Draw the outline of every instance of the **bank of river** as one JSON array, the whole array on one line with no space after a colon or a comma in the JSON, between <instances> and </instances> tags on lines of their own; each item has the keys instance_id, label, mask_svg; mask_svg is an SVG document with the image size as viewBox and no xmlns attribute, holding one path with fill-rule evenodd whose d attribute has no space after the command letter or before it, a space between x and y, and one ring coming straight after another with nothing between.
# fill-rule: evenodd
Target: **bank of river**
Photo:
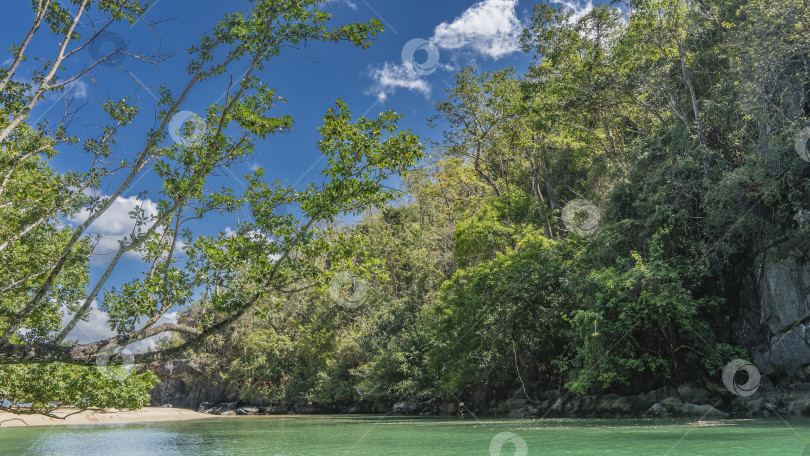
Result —
<instances>
[{"instance_id":1,"label":"bank of river","mask_svg":"<svg viewBox=\"0 0 810 456\"><path fill-rule=\"evenodd\" d=\"M603 420L569 419L517 420L325 416L256 417L231 417L192 421L128 424L104 424L0 429L0 453L4 455L117 455L252 455L262 454L291 456L374 455L591 455L717 455L740 454L775 455L810 455L810 420L797 418L784 422L778 419L766 420L689 421L683 420Z\"/></svg>"},{"instance_id":2,"label":"bank of river","mask_svg":"<svg viewBox=\"0 0 810 456\"><path fill-rule=\"evenodd\" d=\"M35 414L27 415L21 415L4 412L0 412L0 428L42 426L112 423L117 424L124 423L131 423L196 420L211 418L212 416L190 410L159 407L147 407L136 410L91 410L79 411L72 408L64 407L51 412L54 417Z\"/></svg>"}]
</instances>

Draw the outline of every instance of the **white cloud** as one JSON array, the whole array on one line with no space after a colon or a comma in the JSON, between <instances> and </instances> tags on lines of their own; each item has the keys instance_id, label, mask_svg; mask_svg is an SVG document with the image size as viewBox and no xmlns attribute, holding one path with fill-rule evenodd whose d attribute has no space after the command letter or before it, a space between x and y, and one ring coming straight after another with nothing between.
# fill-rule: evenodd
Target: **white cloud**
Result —
<instances>
[{"instance_id":1,"label":"white cloud","mask_svg":"<svg viewBox=\"0 0 810 456\"><path fill-rule=\"evenodd\" d=\"M519 40L524 26L517 16L516 9L519 0L484 0L473 5L451 22L443 22L436 27L432 39L420 40L433 46L438 61L438 48L453 51L466 50L496 60L519 51ZM425 77L437 69L454 72L456 66L443 62L432 62L430 52L427 59L434 65L420 74L412 65L387 62L381 67L372 67L369 73L373 83L366 92L377 97L378 102L384 102L392 94L401 89L422 94L429 99L433 88ZM404 49L412 42L417 40L411 40Z\"/></svg>"},{"instance_id":2,"label":"white cloud","mask_svg":"<svg viewBox=\"0 0 810 456\"><path fill-rule=\"evenodd\" d=\"M352 0L327 0L319 5L334 6L339 6L344 5L351 9L356 11L358 8L357 4Z\"/></svg>"},{"instance_id":3,"label":"white cloud","mask_svg":"<svg viewBox=\"0 0 810 456\"><path fill-rule=\"evenodd\" d=\"M88 94L88 86L84 81L76 79L78 80L73 81L65 86L65 91L63 95L64 98L71 98L79 100L87 98Z\"/></svg>"},{"instance_id":4,"label":"white cloud","mask_svg":"<svg viewBox=\"0 0 810 456\"><path fill-rule=\"evenodd\" d=\"M437 26L431 41L441 48L453 50L469 48L485 56L496 60L518 51L519 47L519 41L523 26L516 13L517 0L484 0L472 6L450 23L444 22Z\"/></svg>"},{"instance_id":5,"label":"white cloud","mask_svg":"<svg viewBox=\"0 0 810 456\"><path fill-rule=\"evenodd\" d=\"M94 261L100 255L112 255L119 249L119 241L132 233L136 223L129 214L140 206L148 220L158 214L157 204L149 199L141 200L134 196L125 198L119 196L105 212L89 226L87 231L91 236L96 235L101 236L94 251ZM83 223L89 217L89 211L85 208L70 219L77 224ZM137 252L127 252L128 257L141 258Z\"/></svg>"},{"instance_id":6,"label":"white cloud","mask_svg":"<svg viewBox=\"0 0 810 456\"><path fill-rule=\"evenodd\" d=\"M574 13L571 19L572 22L576 22L595 8L592 0L586 1L588 2L563 0L551 0L550 3L555 5L559 5L568 10Z\"/></svg>"},{"instance_id":7,"label":"white cloud","mask_svg":"<svg viewBox=\"0 0 810 456\"><path fill-rule=\"evenodd\" d=\"M423 94L427 99L430 95L432 90L430 83L419 75L411 68L403 64L394 64L387 61L382 68L372 68L370 72L370 76L375 82L367 92L376 95L379 102L386 101L388 94L394 93L399 89L404 89Z\"/></svg>"},{"instance_id":8,"label":"white cloud","mask_svg":"<svg viewBox=\"0 0 810 456\"><path fill-rule=\"evenodd\" d=\"M148 199L144 200L140 200L135 196L124 198L119 196L101 216L90 225L89 229L101 234L110 235L125 235L130 233L134 226L134 222L129 213L134 210L139 205L148 217L157 215L157 204ZM89 215L89 211L85 209L73 217L72 221L76 223L81 223L87 219Z\"/></svg>"},{"instance_id":9,"label":"white cloud","mask_svg":"<svg viewBox=\"0 0 810 456\"><path fill-rule=\"evenodd\" d=\"M108 321L108 315L99 309L97 303L94 299L89 309L89 316L88 321L79 321L72 331L68 334L67 339L76 340L80 343L87 343L94 342L112 337L116 335L110 328ZM62 321L62 326L65 326L71 320L73 315L67 312L63 312Z\"/></svg>"}]
</instances>

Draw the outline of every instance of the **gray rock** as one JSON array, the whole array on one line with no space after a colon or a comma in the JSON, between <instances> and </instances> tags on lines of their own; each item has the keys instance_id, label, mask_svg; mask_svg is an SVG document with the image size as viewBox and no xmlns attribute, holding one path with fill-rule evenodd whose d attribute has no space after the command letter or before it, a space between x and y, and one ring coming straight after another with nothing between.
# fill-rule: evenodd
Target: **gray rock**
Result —
<instances>
[{"instance_id":1,"label":"gray rock","mask_svg":"<svg viewBox=\"0 0 810 456\"><path fill-rule=\"evenodd\" d=\"M161 364L154 371L159 377L168 378L187 378L191 376L203 373L200 367L194 361L180 360L170 360Z\"/></svg>"},{"instance_id":2,"label":"gray rock","mask_svg":"<svg viewBox=\"0 0 810 456\"><path fill-rule=\"evenodd\" d=\"M759 279L759 289L761 309L761 323L767 326L770 334L779 334L810 315L810 265L801 259L802 253L788 244L769 249L764 256L761 275Z\"/></svg>"},{"instance_id":3,"label":"gray rock","mask_svg":"<svg viewBox=\"0 0 810 456\"><path fill-rule=\"evenodd\" d=\"M284 405L271 405L266 407L263 411L263 413L268 414L286 414L290 412L290 408Z\"/></svg>"},{"instance_id":4,"label":"gray rock","mask_svg":"<svg viewBox=\"0 0 810 456\"><path fill-rule=\"evenodd\" d=\"M778 334L771 339L769 350L754 358L755 363L762 373L768 374L779 372L797 378L807 378L805 367L810 363L810 332L808 326L799 324L786 333Z\"/></svg>"},{"instance_id":5,"label":"gray rock","mask_svg":"<svg viewBox=\"0 0 810 456\"><path fill-rule=\"evenodd\" d=\"M706 388L689 385L683 385L678 387L676 391L682 402L695 403L704 403L708 401L710 394Z\"/></svg>"},{"instance_id":6,"label":"gray rock","mask_svg":"<svg viewBox=\"0 0 810 456\"><path fill-rule=\"evenodd\" d=\"M557 399L556 399L549 409L552 411L559 411L563 409L563 407L567 401L565 397L561 397Z\"/></svg>"},{"instance_id":7,"label":"gray rock","mask_svg":"<svg viewBox=\"0 0 810 456\"><path fill-rule=\"evenodd\" d=\"M679 411L683 404L680 400L674 397L669 397L661 401L662 405L669 410Z\"/></svg>"},{"instance_id":8,"label":"gray rock","mask_svg":"<svg viewBox=\"0 0 810 456\"><path fill-rule=\"evenodd\" d=\"M527 398L519 396L516 396L511 398L504 402L504 403L512 408L523 406L529 402Z\"/></svg>"},{"instance_id":9,"label":"gray rock","mask_svg":"<svg viewBox=\"0 0 810 456\"><path fill-rule=\"evenodd\" d=\"M213 407L213 404L209 402L204 402L199 405L199 406L197 410L198 412L205 413L210 413Z\"/></svg>"},{"instance_id":10,"label":"gray rock","mask_svg":"<svg viewBox=\"0 0 810 456\"><path fill-rule=\"evenodd\" d=\"M648 409L645 415L649 416L653 416L663 418L667 418L669 415L668 409L659 403L655 403Z\"/></svg>"},{"instance_id":11,"label":"gray rock","mask_svg":"<svg viewBox=\"0 0 810 456\"><path fill-rule=\"evenodd\" d=\"M258 407L252 406L242 406L238 408L235 411L237 415L255 415L259 414L260 411Z\"/></svg>"},{"instance_id":12,"label":"gray rock","mask_svg":"<svg viewBox=\"0 0 810 456\"><path fill-rule=\"evenodd\" d=\"M627 413L631 411L632 407L631 401L626 397L621 397L612 402L610 406L610 410L615 413Z\"/></svg>"},{"instance_id":13,"label":"gray rock","mask_svg":"<svg viewBox=\"0 0 810 456\"><path fill-rule=\"evenodd\" d=\"M731 404L734 412L747 415L748 416L759 416L765 407L765 399L762 397L738 397L740 396L734 398Z\"/></svg>"},{"instance_id":14,"label":"gray rock","mask_svg":"<svg viewBox=\"0 0 810 456\"><path fill-rule=\"evenodd\" d=\"M220 384L221 377L217 373L207 372L205 368L190 360L171 360L164 362L144 365L144 369L151 369L160 380L150 393L152 406L160 406L164 404L170 404L174 406L193 409L203 402L217 403L227 399Z\"/></svg>"},{"instance_id":15,"label":"gray rock","mask_svg":"<svg viewBox=\"0 0 810 456\"><path fill-rule=\"evenodd\" d=\"M223 415L228 414L225 412L234 412L231 414L235 414L234 408L235 409L238 402L232 402L230 403L221 403L216 405L211 409L210 413L217 415Z\"/></svg>"},{"instance_id":16,"label":"gray rock","mask_svg":"<svg viewBox=\"0 0 810 456\"><path fill-rule=\"evenodd\" d=\"M637 394L639 395L631 396L627 397L631 404L631 409L640 411L648 409L655 403L667 396L662 396L659 398L660 393L657 391L650 391L652 392Z\"/></svg>"},{"instance_id":17,"label":"gray rock","mask_svg":"<svg viewBox=\"0 0 810 456\"><path fill-rule=\"evenodd\" d=\"M810 416L810 399L799 399L790 402L787 408L788 414L796 416Z\"/></svg>"},{"instance_id":18,"label":"gray rock","mask_svg":"<svg viewBox=\"0 0 810 456\"><path fill-rule=\"evenodd\" d=\"M391 410L391 413L400 414L406 414L413 413L417 409L419 404L417 402L407 401L402 401L394 404Z\"/></svg>"},{"instance_id":19,"label":"gray rock","mask_svg":"<svg viewBox=\"0 0 810 456\"><path fill-rule=\"evenodd\" d=\"M756 259L743 279L739 299L738 311L730 322L735 344L749 349L753 362L764 376L777 375L785 381L804 381L810 378L810 348L805 341L810 342L808 327L810 323L810 262L806 260L803 247L793 240L769 248Z\"/></svg>"}]
</instances>

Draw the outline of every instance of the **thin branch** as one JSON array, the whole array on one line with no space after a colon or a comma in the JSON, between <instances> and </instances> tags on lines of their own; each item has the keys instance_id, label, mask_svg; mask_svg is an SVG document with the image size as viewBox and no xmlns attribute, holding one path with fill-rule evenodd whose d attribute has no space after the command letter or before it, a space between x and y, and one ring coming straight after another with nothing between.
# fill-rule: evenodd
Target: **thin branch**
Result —
<instances>
[{"instance_id":1,"label":"thin branch","mask_svg":"<svg viewBox=\"0 0 810 456\"><path fill-rule=\"evenodd\" d=\"M72 36L75 28L79 21L89 0L83 0L65 35L56 58L50 68L49 72L45 75L40 83L38 88L31 98L29 102L21 112L15 116L13 120L0 132L0 143L5 142L8 137L28 116L40 98L47 89L48 84L55 76L57 71L61 66L64 59L64 54Z\"/></svg>"},{"instance_id":2,"label":"thin branch","mask_svg":"<svg viewBox=\"0 0 810 456\"><path fill-rule=\"evenodd\" d=\"M37 7L38 9L36 17L32 26L15 55L13 62L0 82L0 92L3 92L16 71L17 68L24 58L24 53L29 43L41 25L41 23L46 14L47 10L50 5L50 0L44 0L45 4L42 4L42 0L40 0Z\"/></svg>"}]
</instances>

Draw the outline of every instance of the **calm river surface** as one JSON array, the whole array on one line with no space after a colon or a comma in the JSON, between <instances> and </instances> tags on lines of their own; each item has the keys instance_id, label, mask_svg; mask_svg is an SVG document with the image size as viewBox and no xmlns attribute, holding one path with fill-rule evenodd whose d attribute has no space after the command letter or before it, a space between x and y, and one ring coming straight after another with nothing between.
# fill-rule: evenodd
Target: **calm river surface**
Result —
<instances>
[{"instance_id":1,"label":"calm river surface","mask_svg":"<svg viewBox=\"0 0 810 456\"><path fill-rule=\"evenodd\" d=\"M245 417L166 423L114 425L93 425L0 429L0 455L79 455L83 456L166 455L278 455L290 456L373 455L701 455L810 455L810 420L764 420L698 424L682 421L550 419L544 420L439 419L417 419L393 417L295 417Z\"/></svg>"}]
</instances>

